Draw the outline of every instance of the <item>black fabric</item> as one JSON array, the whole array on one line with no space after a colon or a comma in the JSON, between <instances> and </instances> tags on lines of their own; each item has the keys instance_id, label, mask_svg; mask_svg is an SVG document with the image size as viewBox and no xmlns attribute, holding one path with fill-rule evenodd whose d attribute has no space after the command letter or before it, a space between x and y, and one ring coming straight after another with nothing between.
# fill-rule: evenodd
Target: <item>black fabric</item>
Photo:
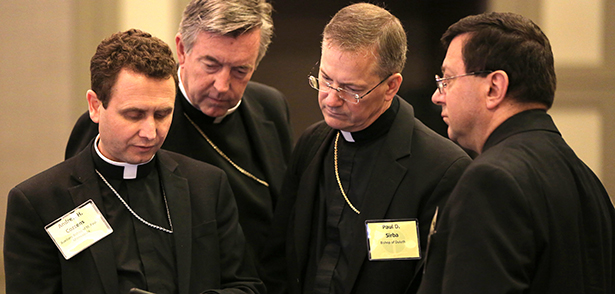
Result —
<instances>
[{"instance_id":1,"label":"black fabric","mask_svg":"<svg viewBox=\"0 0 615 294\"><path fill-rule=\"evenodd\" d=\"M100 177L99 183L106 213L106 218L114 232L110 237L113 241L113 250L115 255L119 285L118 289L119 293L127 293L131 288L147 289L155 293L177 293L177 287L175 251L172 235L157 229L149 227L132 215L118 197ZM95 167L103 176L132 210L139 216L152 224L171 230L167 214L167 206L164 199L162 186L156 167L156 159L138 167L137 179L123 180L123 167L116 166L108 163L101 159L95 151L93 144L91 149Z\"/></svg>"},{"instance_id":2,"label":"black fabric","mask_svg":"<svg viewBox=\"0 0 615 294\"><path fill-rule=\"evenodd\" d=\"M364 198L358 208L362 214L349 217L348 225L356 228L350 240L344 240L349 246L345 257L348 261L348 270L342 280L343 293L403 293L411 282L417 261L412 260L396 261L368 261L365 229L365 220L408 218L417 218L419 222L421 249L425 247L429 224L436 208L445 200L464 169L471 161L465 152L449 140L430 130L413 117L412 107L400 98L396 97L399 101L399 110L389 130L383 137L380 151L372 155L374 164L370 176L365 179ZM313 226L318 223L313 217L319 209L319 183L327 155L330 151L337 131L330 128L322 121L308 128L297 142L284 183L282 196L275 213L270 241L265 252L269 258L266 267L269 277L274 276L280 279L267 281L268 293L302 293L309 278L306 270L312 254L310 243L314 235ZM309 156L314 148L305 144L314 144L318 146L315 155ZM282 251L286 252L285 256L278 256Z\"/></svg>"},{"instance_id":3,"label":"black fabric","mask_svg":"<svg viewBox=\"0 0 615 294\"><path fill-rule=\"evenodd\" d=\"M615 211L608 195L598 178L575 154L562 138L551 118L544 110L530 110L514 115L497 127L486 141L483 151L466 170L439 216L435 234L432 235L429 256L425 266L425 273L419 294L443 293L536 293L544 294L567 293L615 293Z\"/></svg>"},{"instance_id":4,"label":"black fabric","mask_svg":"<svg viewBox=\"0 0 615 294\"><path fill-rule=\"evenodd\" d=\"M355 245L351 242L353 235L360 234L364 227L357 227L353 225L356 214L349 206L340 191L334 168L334 142L330 147L323 164L322 176L319 182L319 207L314 214L313 234L316 238L310 240L310 248L311 254L308 261L305 289L305 293L345 293L344 284L349 265L350 253ZM399 108L399 101L394 99L392 105L380 117L364 130L351 133L355 142L346 142L340 134L338 141L338 171L341 184L351 204L356 208L361 206L375 160L374 154L379 154L383 141L383 135L387 133L393 122Z\"/></svg>"},{"instance_id":5,"label":"black fabric","mask_svg":"<svg viewBox=\"0 0 615 294\"><path fill-rule=\"evenodd\" d=\"M11 190L8 197L4 250L7 293L65 293L120 294L113 234L104 238L68 260L64 259L43 227L86 201L91 199L104 216L108 217L99 177L95 172L90 150L85 150L79 154L23 182ZM181 294L191 294L213 291L217 293L263 293L265 290L248 255L245 240L238 219L236 204L225 174L219 169L208 164L168 151L160 150L156 155L158 167L156 171L164 187L173 224L172 242L174 249L176 275L167 279L177 279L177 292ZM156 251L163 244L147 244L139 243L139 251L148 246ZM149 265L144 265L146 276L162 276L167 274L148 274ZM137 194L127 185L129 196ZM160 214L161 219L153 221L164 223L164 214ZM165 258L153 257L164 262ZM161 203L155 210L163 208ZM146 215L146 211L137 211ZM135 199L128 199L134 204Z\"/></svg>"},{"instance_id":6,"label":"black fabric","mask_svg":"<svg viewBox=\"0 0 615 294\"><path fill-rule=\"evenodd\" d=\"M279 196L284 174L290 155L293 141L288 106L284 95L272 87L249 81L242 99L242 103L236 111L222 120L220 124L212 124L213 119L200 112L188 103L178 88L177 92L172 124L162 149L170 150L213 165L223 169L227 174L236 199L239 212L239 220L248 241L252 254L256 257L261 254L276 203ZM66 148L66 158L72 157L86 146L98 133L98 126L89 119L89 115L86 111L78 120L73 129ZM252 179L242 174L217 153L185 117L185 111L191 117L221 150L242 167L269 183L269 188L263 186Z\"/></svg>"}]
</instances>

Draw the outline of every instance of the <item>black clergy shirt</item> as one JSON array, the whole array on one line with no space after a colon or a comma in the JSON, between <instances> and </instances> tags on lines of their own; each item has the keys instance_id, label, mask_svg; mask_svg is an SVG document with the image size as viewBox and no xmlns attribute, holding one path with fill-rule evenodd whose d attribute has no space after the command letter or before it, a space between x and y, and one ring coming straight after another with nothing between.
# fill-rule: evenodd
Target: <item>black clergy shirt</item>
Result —
<instances>
[{"instance_id":1,"label":"black clergy shirt","mask_svg":"<svg viewBox=\"0 0 615 294\"><path fill-rule=\"evenodd\" d=\"M269 187L263 185L243 174L227 160L218 154L210 144L203 138L196 137L195 145L199 145L201 149L208 149L213 155L209 157L207 162L223 169L227 175L237 201L239 216L239 220L249 244L258 252L263 243L273 210L272 198ZM242 115L237 111L227 116L220 122L214 124L214 118L204 114L193 106L183 97L178 97L181 101L182 107L185 113L212 142L227 156L236 164L261 180L266 180L260 159L255 155L253 146L245 126ZM198 158L200 156L185 154L191 157Z\"/></svg>"},{"instance_id":2,"label":"black clergy shirt","mask_svg":"<svg viewBox=\"0 0 615 294\"><path fill-rule=\"evenodd\" d=\"M146 290L156 293L177 293L177 282L173 235L148 226L133 216L108 186L99 178L99 185L104 204L104 215L114 232L108 237L112 238L119 284L119 293L128 293L131 288L137 288ZM92 147L92 155L96 168L114 188L134 212L145 220L155 225L170 229L166 206L162 192L163 185L160 181L155 157L148 163L138 166L136 179L123 179L123 173L124 167L112 165L100 158Z\"/></svg>"},{"instance_id":3,"label":"black clergy shirt","mask_svg":"<svg viewBox=\"0 0 615 294\"><path fill-rule=\"evenodd\" d=\"M349 289L342 289L350 261L348 256L357 245L350 242L358 234L364 234L365 228L352 226L358 216L349 206L343 196L336 178L334 166L334 143L333 141L324 160L323 168L319 182L319 196L318 208L314 213L311 236L310 253L308 260L306 279L304 293L346 293ZM364 195L367 187L376 156L384 143L383 135L387 133L393 122L399 108L399 103L398 99L393 99L393 103L377 120L364 130L350 134L354 142L348 142L340 132L338 140L338 171L341 183L349 200L355 208L360 209L362 201L367 197L378 197L378 195Z\"/></svg>"}]
</instances>

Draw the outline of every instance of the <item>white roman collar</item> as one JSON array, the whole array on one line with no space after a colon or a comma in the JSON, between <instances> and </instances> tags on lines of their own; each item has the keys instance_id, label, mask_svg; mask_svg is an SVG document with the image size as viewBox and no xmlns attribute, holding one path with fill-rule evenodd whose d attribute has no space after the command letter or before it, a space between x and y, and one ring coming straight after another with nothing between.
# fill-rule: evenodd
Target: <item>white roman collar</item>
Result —
<instances>
[{"instance_id":1,"label":"white roman collar","mask_svg":"<svg viewBox=\"0 0 615 294\"><path fill-rule=\"evenodd\" d=\"M348 132L340 130L340 131L343 136L345 140L345 141L350 142L355 142L355 141L353 137L351 132Z\"/></svg>"},{"instance_id":2,"label":"white roman collar","mask_svg":"<svg viewBox=\"0 0 615 294\"><path fill-rule=\"evenodd\" d=\"M135 179L137 176L138 167L145 164L149 163L155 156L155 154L146 162L138 164L132 164L124 162L120 162L114 161L104 156L100 151L98 147L98 143L100 139L100 134L98 134L95 140L94 146L95 150L99 157L109 164L120 167L124 167L123 176L124 179Z\"/></svg>"}]
</instances>

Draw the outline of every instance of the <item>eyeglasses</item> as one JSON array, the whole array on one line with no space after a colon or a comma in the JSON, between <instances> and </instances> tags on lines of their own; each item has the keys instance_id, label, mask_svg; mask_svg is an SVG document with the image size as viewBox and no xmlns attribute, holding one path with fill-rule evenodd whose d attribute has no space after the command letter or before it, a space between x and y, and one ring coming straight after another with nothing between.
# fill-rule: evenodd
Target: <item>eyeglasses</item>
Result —
<instances>
[{"instance_id":1,"label":"eyeglasses","mask_svg":"<svg viewBox=\"0 0 615 294\"><path fill-rule=\"evenodd\" d=\"M445 78L441 78L439 75L435 75L435 78L438 90L439 90L440 94L444 94L444 89L449 85L444 81L450 80L461 77L475 75L483 74L487 73L491 73L494 71L490 70L482 70L484 71L479 71L463 74Z\"/></svg>"},{"instance_id":2,"label":"eyeglasses","mask_svg":"<svg viewBox=\"0 0 615 294\"><path fill-rule=\"evenodd\" d=\"M378 83L378 84L362 95L358 94L342 88L333 86L328 82L317 78L310 74L308 77L309 84L312 88L321 92L329 92L331 88L336 91L339 98L349 103L358 104L360 100L369 94L389 78L392 74L389 75Z\"/></svg>"}]
</instances>

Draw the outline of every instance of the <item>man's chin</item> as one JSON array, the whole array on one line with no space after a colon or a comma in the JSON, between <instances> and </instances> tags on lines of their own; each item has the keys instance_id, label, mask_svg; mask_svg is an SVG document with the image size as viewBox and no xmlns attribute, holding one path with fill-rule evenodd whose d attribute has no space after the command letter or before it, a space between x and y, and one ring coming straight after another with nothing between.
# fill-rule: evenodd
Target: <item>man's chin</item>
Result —
<instances>
[{"instance_id":1,"label":"man's chin","mask_svg":"<svg viewBox=\"0 0 615 294\"><path fill-rule=\"evenodd\" d=\"M214 118L222 116L226 114L228 110L228 108L216 107L207 107L205 108L200 108L201 112L210 117L214 117Z\"/></svg>"},{"instance_id":2,"label":"man's chin","mask_svg":"<svg viewBox=\"0 0 615 294\"><path fill-rule=\"evenodd\" d=\"M148 153L136 154L127 158L126 157L126 162L131 164L135 164L136 165L145 163L149 162L152 158L154 156L155 152L152 152ZM157 148L156 151L158 150Z\"/></svg>"}]
</instances>

